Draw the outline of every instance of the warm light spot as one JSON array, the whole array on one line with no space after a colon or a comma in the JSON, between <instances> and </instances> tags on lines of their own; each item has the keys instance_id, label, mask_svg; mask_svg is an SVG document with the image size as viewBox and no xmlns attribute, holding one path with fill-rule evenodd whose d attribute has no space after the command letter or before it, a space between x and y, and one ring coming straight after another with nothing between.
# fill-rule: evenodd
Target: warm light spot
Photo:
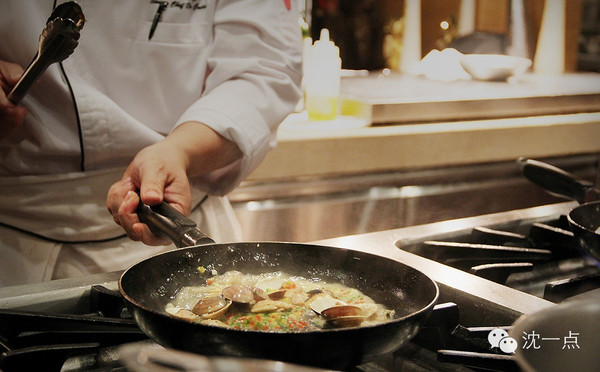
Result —
<instances>
[{"instance_id":1,"label":"warm light spot","mask_svg":"<svg viewBox=\"0 0 600 372\"><path fill-rule=\"evenodd\" d=\"M449 26L450 26L448 21L443 21L440 23L440 27L444 30L448 30Z\"/></svg>"}]
</instances>

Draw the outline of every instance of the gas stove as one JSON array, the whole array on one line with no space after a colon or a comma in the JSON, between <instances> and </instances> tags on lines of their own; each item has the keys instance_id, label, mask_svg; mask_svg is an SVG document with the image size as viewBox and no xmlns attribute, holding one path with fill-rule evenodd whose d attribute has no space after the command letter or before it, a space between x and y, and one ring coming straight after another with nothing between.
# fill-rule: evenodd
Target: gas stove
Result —
<instances>
[{"instance_id":1,"label":"gas stove","mask_svg":"<svg viewBox=\"0 0 600 372\"><path fill-rule=\"evenodd\" d=\"M441 296L440 301L450 301L458 303L461 308L461 323L467 325L496 325L502 322L509 324L521 315L532 313L553 306L554 302L547 300L534 291L526 291L493 281L480 275L485 271L480 271L479 276L474 274L472 269L487 263L499 263L497 258L486 261L485 257L479 259L477 253L470 252L452 253L452 248L445 253L437 252L432 246L441 245L445 248L464 243L483 244L472 240L473 232L481 228L520 235L535 225L553 223L569 212L578 203L568 202L465 218L372 233L322 240L318 244L354 249L383 256L406 263L417 268L435 280L440 287ZM528 246L523 253L524 258L517 255L517 263L522 264L526 257L536 262L550 254L547 249L539 249ZM598 268L585 259L585 267L590 267L597 272ZM512 248L510 242L507 247Z\"/></svg>"},{"instance_id":2,"label":"gas stove","mask_svg":"<svg viewBox=\"0 0 600 372\"><path fill-rule=\"evenodd\" d=\"M561 233L560 218L578 204L570 202L371 233L318 241L317 244L372 253L405 263L420 270L437 282L440 288L440 299L431 317L415 339L395 352L384 355L370 363L355 367L357 371L490 370L519 370L511 356L490 347L487 336L492 329L506 329L520 316L551 307L571 295L580 295L586 290L600 287L598 280L600 270L595 262L576 254L568 233L550 236L549 240L562 242L557 254L550 245L540 243L538 230L548 227L552 234ZM35 363L53 353L59 360L52 371L138 371L149 366L133 366L123 361L139 360L141 355L153 355L158 364L177 370L191 370L173 360L207 364L206 370L220 371L242 362L184 354L161 348L142 334L123 308L117 285L120 271L30 285L0 288L0 345L3 371L22 370L25 363ZM254 364L255 370L306 370L301 366L279 364L275 366L273 361L261 361L262 365ZM77 335L58 345L59 337L71 332ZM476 251L496 252L491 260ZM470 353L479 354L474 359Z\"/></svg>"}]
</instances>

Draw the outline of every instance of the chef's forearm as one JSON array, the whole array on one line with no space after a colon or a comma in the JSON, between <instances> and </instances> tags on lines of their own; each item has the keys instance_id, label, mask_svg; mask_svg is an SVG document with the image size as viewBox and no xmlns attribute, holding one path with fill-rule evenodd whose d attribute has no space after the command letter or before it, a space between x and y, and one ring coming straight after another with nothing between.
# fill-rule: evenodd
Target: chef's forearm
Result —
<instances>
[{"instance_id":1,"label":"chef's forearm","mask_svg":"<svg viewBox=\"0 0 600 372\"><path fill-rule=\"evenodd\" d=\"M187 122L178 126L173 132L169 134L165 140L181 151L187 164L186 163L187 175L192 176L201 175L223 167L233 162L242 158L242 153L236 144L226 139L206 125L198 122Z\"/></svg>"}]
</instances>

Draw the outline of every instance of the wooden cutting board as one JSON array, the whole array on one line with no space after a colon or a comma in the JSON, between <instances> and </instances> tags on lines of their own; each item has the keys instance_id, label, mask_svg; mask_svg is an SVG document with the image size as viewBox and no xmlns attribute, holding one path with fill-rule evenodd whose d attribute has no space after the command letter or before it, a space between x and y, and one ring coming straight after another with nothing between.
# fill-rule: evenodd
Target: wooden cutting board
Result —
<instances>
[{"instance_id":1,"label":"wooden cutting board","mask_svg":"<svg viewBox=\"0 0 600 372\"><path fill-rule=\"evenodd\" d=\"M398 74L393 74L386 76L372 72L368 76L343 78L341 90L341 110L343 115L350 115L367 119L373 125L421 123L426 122L499 118L600 111L600 73L577 73L548 76L525 74L517 79L501 82L466 80L447 82L430 80L423 77Z\"/></svg>"}]
</instances>

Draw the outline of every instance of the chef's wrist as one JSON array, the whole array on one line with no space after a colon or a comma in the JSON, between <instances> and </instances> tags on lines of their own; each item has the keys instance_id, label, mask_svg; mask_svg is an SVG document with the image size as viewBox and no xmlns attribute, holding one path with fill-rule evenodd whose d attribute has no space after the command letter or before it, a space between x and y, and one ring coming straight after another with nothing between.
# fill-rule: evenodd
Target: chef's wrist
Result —
<instances>
[{"instance_id":1,"label":"chef's wrist","mask_svg":"<svg viewBox=\"0 0 600 372\"><path fill-rule=\"evenodd\" d=\"M186 163L187 175L194 176L204 174L226 166L242 157L242 154L237 145L233 142L225 138L211 128L202 123L189 121L180 125L165 139L183 153Z\"/></svg>"}]
</instances>

